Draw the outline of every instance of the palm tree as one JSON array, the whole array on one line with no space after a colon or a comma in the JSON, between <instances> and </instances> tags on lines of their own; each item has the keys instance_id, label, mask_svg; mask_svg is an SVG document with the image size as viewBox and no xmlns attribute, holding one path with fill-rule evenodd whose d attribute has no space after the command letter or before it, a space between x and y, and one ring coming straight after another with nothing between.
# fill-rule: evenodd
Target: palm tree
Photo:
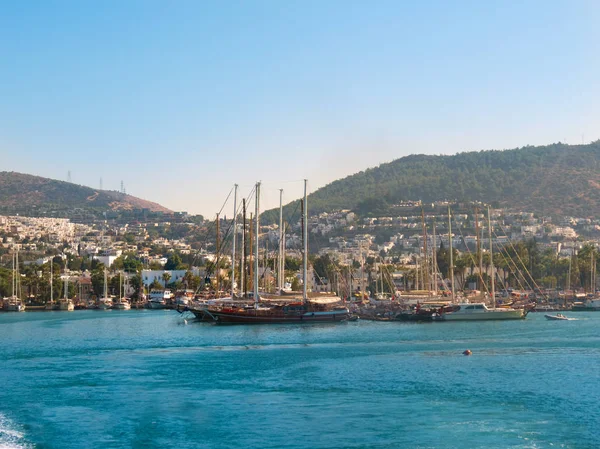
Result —
<instances>
[{"instance_id":1,"label":"palm tree","mask_svg":"<svg viewBox=\"0 0 600 449\"><path fill-rule=\"evenodd\" d=\"M170 273L165 271L162 276L164 281L165 287L167 286L171 278L171 274Z\"/></svg>"}]
</instances>

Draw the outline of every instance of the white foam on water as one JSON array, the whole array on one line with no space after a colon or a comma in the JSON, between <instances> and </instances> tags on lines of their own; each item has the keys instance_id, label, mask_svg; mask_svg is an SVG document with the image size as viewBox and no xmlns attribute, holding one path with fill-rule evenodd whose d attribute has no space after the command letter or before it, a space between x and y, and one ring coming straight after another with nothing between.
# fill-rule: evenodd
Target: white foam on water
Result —
<instances>
[{"instance_id":1,"label":"white foam on water","mask_svg":"<svg viewBox=\"0 0 600 449\"><path fill-rule=\"evenodd\" d=\"M17 426L9 419L0 412L0 449L25 449L33 447L25 443L23 433L17 430Z\"/></svg>"}]
</instances>

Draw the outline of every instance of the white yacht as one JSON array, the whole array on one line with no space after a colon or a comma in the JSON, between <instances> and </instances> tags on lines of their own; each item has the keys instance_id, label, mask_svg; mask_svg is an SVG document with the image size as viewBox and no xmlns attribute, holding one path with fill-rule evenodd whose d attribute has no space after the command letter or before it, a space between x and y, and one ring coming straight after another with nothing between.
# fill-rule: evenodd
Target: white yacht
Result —
<instances>
[{"instance_id":1,"label":"white yacht","mask_svg":"<svg viewBox=\"0 0 600 449\"><path fill-rule=\"evenodd\" d=\"M8 312L12 311L19 312L25 311L25 305L19 296L20 288L19 262L18 255L18 249L15 251L13 248L12 261L12 294L9 298L4 298L2 306L3 306L3 310Z\"/></svg>"},{"instance_id":2,"label":"white yacht","mask_svg":"<svg viewBox=\"0 0 600 449\"><path fill-rule=\"evenodd\" d=\"M126 298L121 298L115 302L114 303L112 308L116 310L130 310L131 306L129 302Z\"/></svg>"},{"instance_id":3,"label":"white yacht","mask_svg":"<svg viewBox=\"0 0 600 449\"><path fill-rule=\"evenodd\" d=\"M98 299L97 305L97 309L102 310L107 310L112 308L113 304L112 298L109 297L107 293L108 290L107 285L107 272L105 268L104 273L104 286L103 297Z\"/></svg>"},{"instance_id":4,"label":"white yacht","mask_svg":"<svg viewBox=\"0 0 600 449\"><path fill-rule=\"evenodd\" d=\"M58 301L58 310L65 311L73 311L75 308L74 302L70 299L64 298Z\"/></svg>"},{"instance_id":5,"label":"white yacht","mask_svg":"<svg viewBox=\"0 0 600 449\"><path fill-rule=\"evenodd\" d=\"M170 290L162 290L154 289L150 291L147 304L149 309L165 309L167 305L167 299L171 299L172 295Z\"/></svg>"},{"instance_id":6,"label":"white yacht","mask_svg":"<svg viewBox=\"0 0 600 449\"><path fill-rule=\"evenodd\" d=\"M10 296L12 297L4 298L3 305L3 309L6 311L13 311L20 312L25 311L25 306L22 301L21 299L16 296Z\"/></svg>"},{"instance_id":7,"label":"white yacht","mask_svg":"<svg viewBox=\"0 0 600 449\"><path fill-rule=\"evenodd\" d=\"M526 318L527 312L523 309L501 308L489 308L483 303L461 303L452 306L452 311L444 312L439 316L439 320L445 321L474 320L499 320L522 319Z\"/></svg>"}]
</instances>

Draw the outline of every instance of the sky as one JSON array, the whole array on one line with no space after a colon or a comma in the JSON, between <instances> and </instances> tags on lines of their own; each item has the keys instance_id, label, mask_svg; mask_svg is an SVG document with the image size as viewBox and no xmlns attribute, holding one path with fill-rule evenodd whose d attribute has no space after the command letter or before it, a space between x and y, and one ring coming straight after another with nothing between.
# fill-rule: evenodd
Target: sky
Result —
<instances>
[{"instance_id":1,"label":"sky","mask_svg":"<svg viewBox=\"0 0 600 449\"><path fill-rule=\"evenodd\" d=\"M284 189L284 203L300 197L305 179L310 193L335 180L410 154L451 154L472 150L504 149L561 142L573 144L600 139L600 3L595 0L460 1L248 0L241 1L179 0L27 1L0 0L0 169L66 180L96 188L119 190L122 180L127 193L182 211L212 217L222 207L234 183L239 185L239 197L247 196L256 181L262 181L261 209L279 206L279 189Z\"/></svg>"}]
</instances>

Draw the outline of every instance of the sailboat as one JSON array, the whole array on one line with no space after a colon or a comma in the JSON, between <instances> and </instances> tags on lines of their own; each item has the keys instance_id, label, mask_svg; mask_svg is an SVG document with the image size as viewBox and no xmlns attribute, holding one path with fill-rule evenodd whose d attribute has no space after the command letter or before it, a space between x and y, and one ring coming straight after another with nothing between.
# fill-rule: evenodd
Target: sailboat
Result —
<instances>
[{"instance_id":1,"label":"sailboat","mask_svg":"<svg viewBox=\"0 0 600 449\"><path fill-rule=\"evenodd\" d=\"M113 304L112 308L116 310L130 310L131 306L129 302L125 296L124 298L124 292L125 288L123 288L123 294L121 294L122 278L122 273L120 273L119 286L120 294L118 300Z\"/></svg>"},{"instance_id":2,"label":"sailboat","mask_svg":"<svg viewBox=\"0 0 600 449\"><path fill-rule=\"evenodd\" d=\"M488 210L488 220L491 270L491 288L490 292L494 307L488 308L486 304L482 302L473 303L463 302L454 305L447 311L442 311L437 319L444 321L487 320L503 320L524 319L529 311L524 309L500 308L495 308L495 282L493 258L492 230L489 207ZM454 284L453 273L452 250L451 248L450 262L452 298L454 299Z\"/></svg>"},{"instance_id":3,"label":"sailboat","mask_svg":"<svg viewBox=\"0 0 600 449\"><path fill-rule=\"evenodd\" d=\"M70 299L68 297L68 273L66 273L65 276L65 280L64 287L65 285L64 294L64 298L60 299L59 302L59 310L68 311L73 311L75 307L74 302Z\"/></svg>"},{"instance_id":4,"label":"sailboat","mask_svg":"<svg viewBox=\"0 0 600 449\"><path fill-rule=\"evenodd\" d=\"M348 307L333 305L338 302L340 298L323 298L309 301L307 291L307 262L308 246L306 189L307 185L305 179L304 184L303 217L303 238L304 242L303 261L303 292L302 299L293 302L289 301L277 304L271 303L261 303L258 288L259 280L258 257L254 257L254 271L253 294L254 304L242 307L233 306L216 308L205 308L205 313L219 323L236 324L263 324L296 323L333 322L348 321L351 317ZM255 253L258 254L259 229L259 212L260 182L256 184L255 216Z\"/></svg>"},{"instance_id":5,"label":"sailboat","mask_svg":"<svg viewBox=\"0 0 600 449\"><path fill-rule=\"evenodd\" d=\"M106 310L111 309L113 305L113 301L112 300L107 294L107 271L105 267L104 272L104 286L103 297L98 299L97 308L97 309L102 310Z\"/></svg>"},{"instance_id":6,"label":"sailboat","mask_svg":"<svg viewBox=\"0 0 600 449\"><path fill-rule=\"evenodd\" d=\"M25 305L20 298L19 292L20 288L19 278L20 280L18 265L18 249L15 251L13 251L13 257L12 261L13 265L12 274L12 295L8 298L4 298L3 305L3 309L6 311L13 311L20 312L25 311Z\"/></svg>"}]
</instances>

